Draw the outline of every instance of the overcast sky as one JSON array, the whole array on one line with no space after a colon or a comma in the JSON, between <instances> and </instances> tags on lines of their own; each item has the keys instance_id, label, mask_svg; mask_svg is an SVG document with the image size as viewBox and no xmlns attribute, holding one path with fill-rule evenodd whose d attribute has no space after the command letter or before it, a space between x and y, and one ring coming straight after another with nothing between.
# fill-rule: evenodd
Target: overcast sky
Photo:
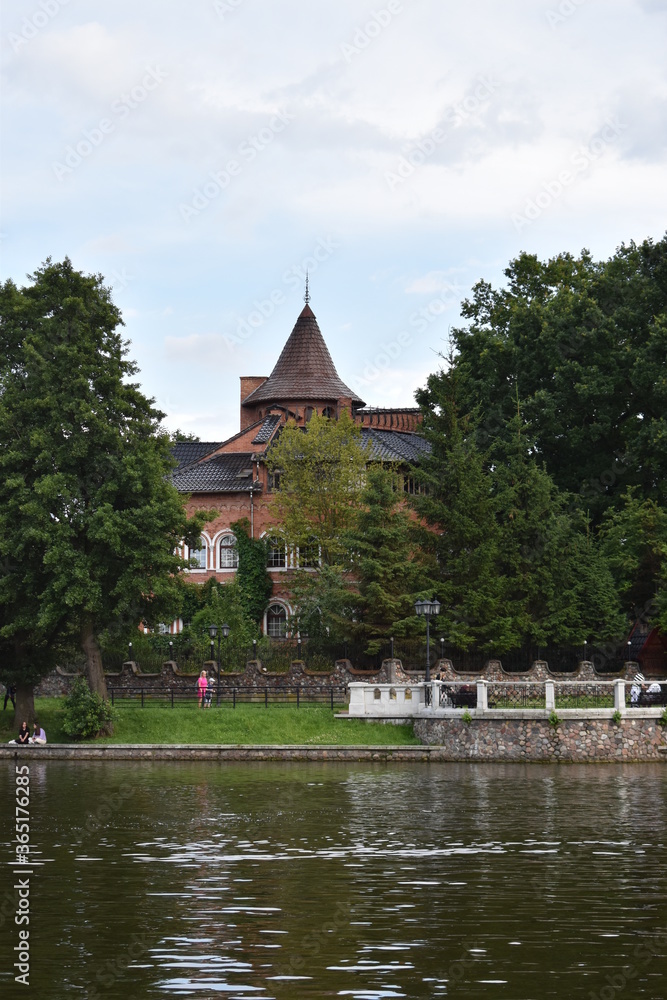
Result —
<instances>
[{"instance_id":1,"label":"overcast sky","mask_svg":"<svg viewBox=\"0 0 667 1000\"><path fill-rule=\"evenodd\" d=\"M114 290L144 389L167 414L166 425L218 441L238 430L239 375L269 374L303 304L303 271L310 268L311 303L342 379L370 405L414 405L413 392L439 364L450 326L458 325L460 303L480 277L499 285L508 262L523 249L545 257L586 247L597 257L609 257L620 243L662 237L667 226L667 0L376 0L189 0L7 0L3 5L2 275L19 283L46 258L70 257L79 270L102 273Z\"/></svg>"}]
</instances>

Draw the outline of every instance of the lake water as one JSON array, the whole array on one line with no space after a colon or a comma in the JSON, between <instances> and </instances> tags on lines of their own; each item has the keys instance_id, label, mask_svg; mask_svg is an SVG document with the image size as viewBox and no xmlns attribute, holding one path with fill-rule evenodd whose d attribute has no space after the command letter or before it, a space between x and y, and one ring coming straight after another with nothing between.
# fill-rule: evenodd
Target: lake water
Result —
<instances>
[{"instance_id":1,"label":"lake water","mask_svg":"<svg viewBox=\"0 0 667 1000\"><path fill-rule=\"evenodd\" d=\"M51 763L30 763L32 874L30 878L30 988L15 983L12 965L18 930L11 917L0 927L0 996L59 998L296 998L494 998L511 1000L667 998L667 768L663 766L548 766L443 764ZM1 761L3 893L13 885L14 763Z\"/></svg>"}]
</instances>

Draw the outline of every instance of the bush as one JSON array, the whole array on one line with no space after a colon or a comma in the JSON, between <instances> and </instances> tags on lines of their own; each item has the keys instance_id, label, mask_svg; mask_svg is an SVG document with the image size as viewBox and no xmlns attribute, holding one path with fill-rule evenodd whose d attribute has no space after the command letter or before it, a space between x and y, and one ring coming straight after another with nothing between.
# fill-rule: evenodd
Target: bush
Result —
<instances>
[{"instance_id":1,"label":"bush","mask_svg":"<svg viewBox=\"0 0 667 1000\"><path fill-rule=\"evenodd\" d=\"M94 738L100 735L111 735L113 731L113 723L116 713L110 704L102 699L99 694L91 692L85 680L80 678L76 682L70 694L65 700L64 720L62 728L66 735L74 739L85 739Z\"/></svg>"}]
</instances>

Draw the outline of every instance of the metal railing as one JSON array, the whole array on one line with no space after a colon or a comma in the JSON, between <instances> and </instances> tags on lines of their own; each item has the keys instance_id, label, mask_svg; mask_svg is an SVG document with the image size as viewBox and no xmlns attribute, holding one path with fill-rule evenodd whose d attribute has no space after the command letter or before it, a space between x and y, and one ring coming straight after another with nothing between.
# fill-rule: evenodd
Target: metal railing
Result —
<instances>
[{"instance_id":1,"label":"metal railing","mask_svg":"<svg viewBox=\"0 0 667 1000\"><path fill-rule=\"evenodd\" d=\"M546 700L546 683L503 681L489 683L487 689L488 708L507 709L545 708Z\"/></svg>"},{"instance_id":2,"label":"metal railing","mask_svg":"<svg viewBox=\"0 0 667 1000\"><path fill-rule=\"evenodd\" d=\"M332 710L336 704L345 704L347 700L347 688L343 686L324 686L317 689L296 685L280 687L245 687L221 688L217 691L213 690L210 702L211 706L231 705L234 709L239 704L263 704L266 708L270 704L288 704L299 708L302 703L329 704ZM167 703L172 709L178 705L199 705L199 694L195 691L183 691L173 688L162 687L148 688L119 688L109 687L108 692L112 705L125 703L138 704L143 708L150 703Z\"/></svg>"},{"instance_id":3,"label":"metal railing","mask_svg":"<svg viewBox=\"0 0 667 1000\"><path fill-rule=\"evenodd\" d=\"M559 681L554 684L555 692L555 700L556 708L568 709L603 708L614 708L614 681L587 682Z\"/></svg>"}]
</instances>

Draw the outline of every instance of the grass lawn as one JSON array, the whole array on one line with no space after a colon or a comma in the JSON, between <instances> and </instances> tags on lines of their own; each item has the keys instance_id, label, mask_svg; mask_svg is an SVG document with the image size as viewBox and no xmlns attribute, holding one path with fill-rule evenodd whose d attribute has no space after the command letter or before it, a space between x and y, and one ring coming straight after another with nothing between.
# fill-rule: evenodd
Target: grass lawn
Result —
<instances>
[{"instance_id":1,"label":"grass lawn","mask_svg":"<svg viewBox=\"0 0 667 1000\"><path fill-rule=\"evenodd\" d=\"M172 707L158 703L144 707L124 704L118 707L113 736L93 741L100 744L107 743L257 744L314 745L420 745L410 725L393 725L352 720L336 720L329 706L309 704L297 708L291 705L240 704L234 709L229 705L203 710L192 704ZM62 699L36 699L37 714L50 742L56 743L71 742L61 730ZM17 734L18 724L14 723L13 712L8 711L0 714L0 739L6 742Z\"/></svg>"}]
</instances>

